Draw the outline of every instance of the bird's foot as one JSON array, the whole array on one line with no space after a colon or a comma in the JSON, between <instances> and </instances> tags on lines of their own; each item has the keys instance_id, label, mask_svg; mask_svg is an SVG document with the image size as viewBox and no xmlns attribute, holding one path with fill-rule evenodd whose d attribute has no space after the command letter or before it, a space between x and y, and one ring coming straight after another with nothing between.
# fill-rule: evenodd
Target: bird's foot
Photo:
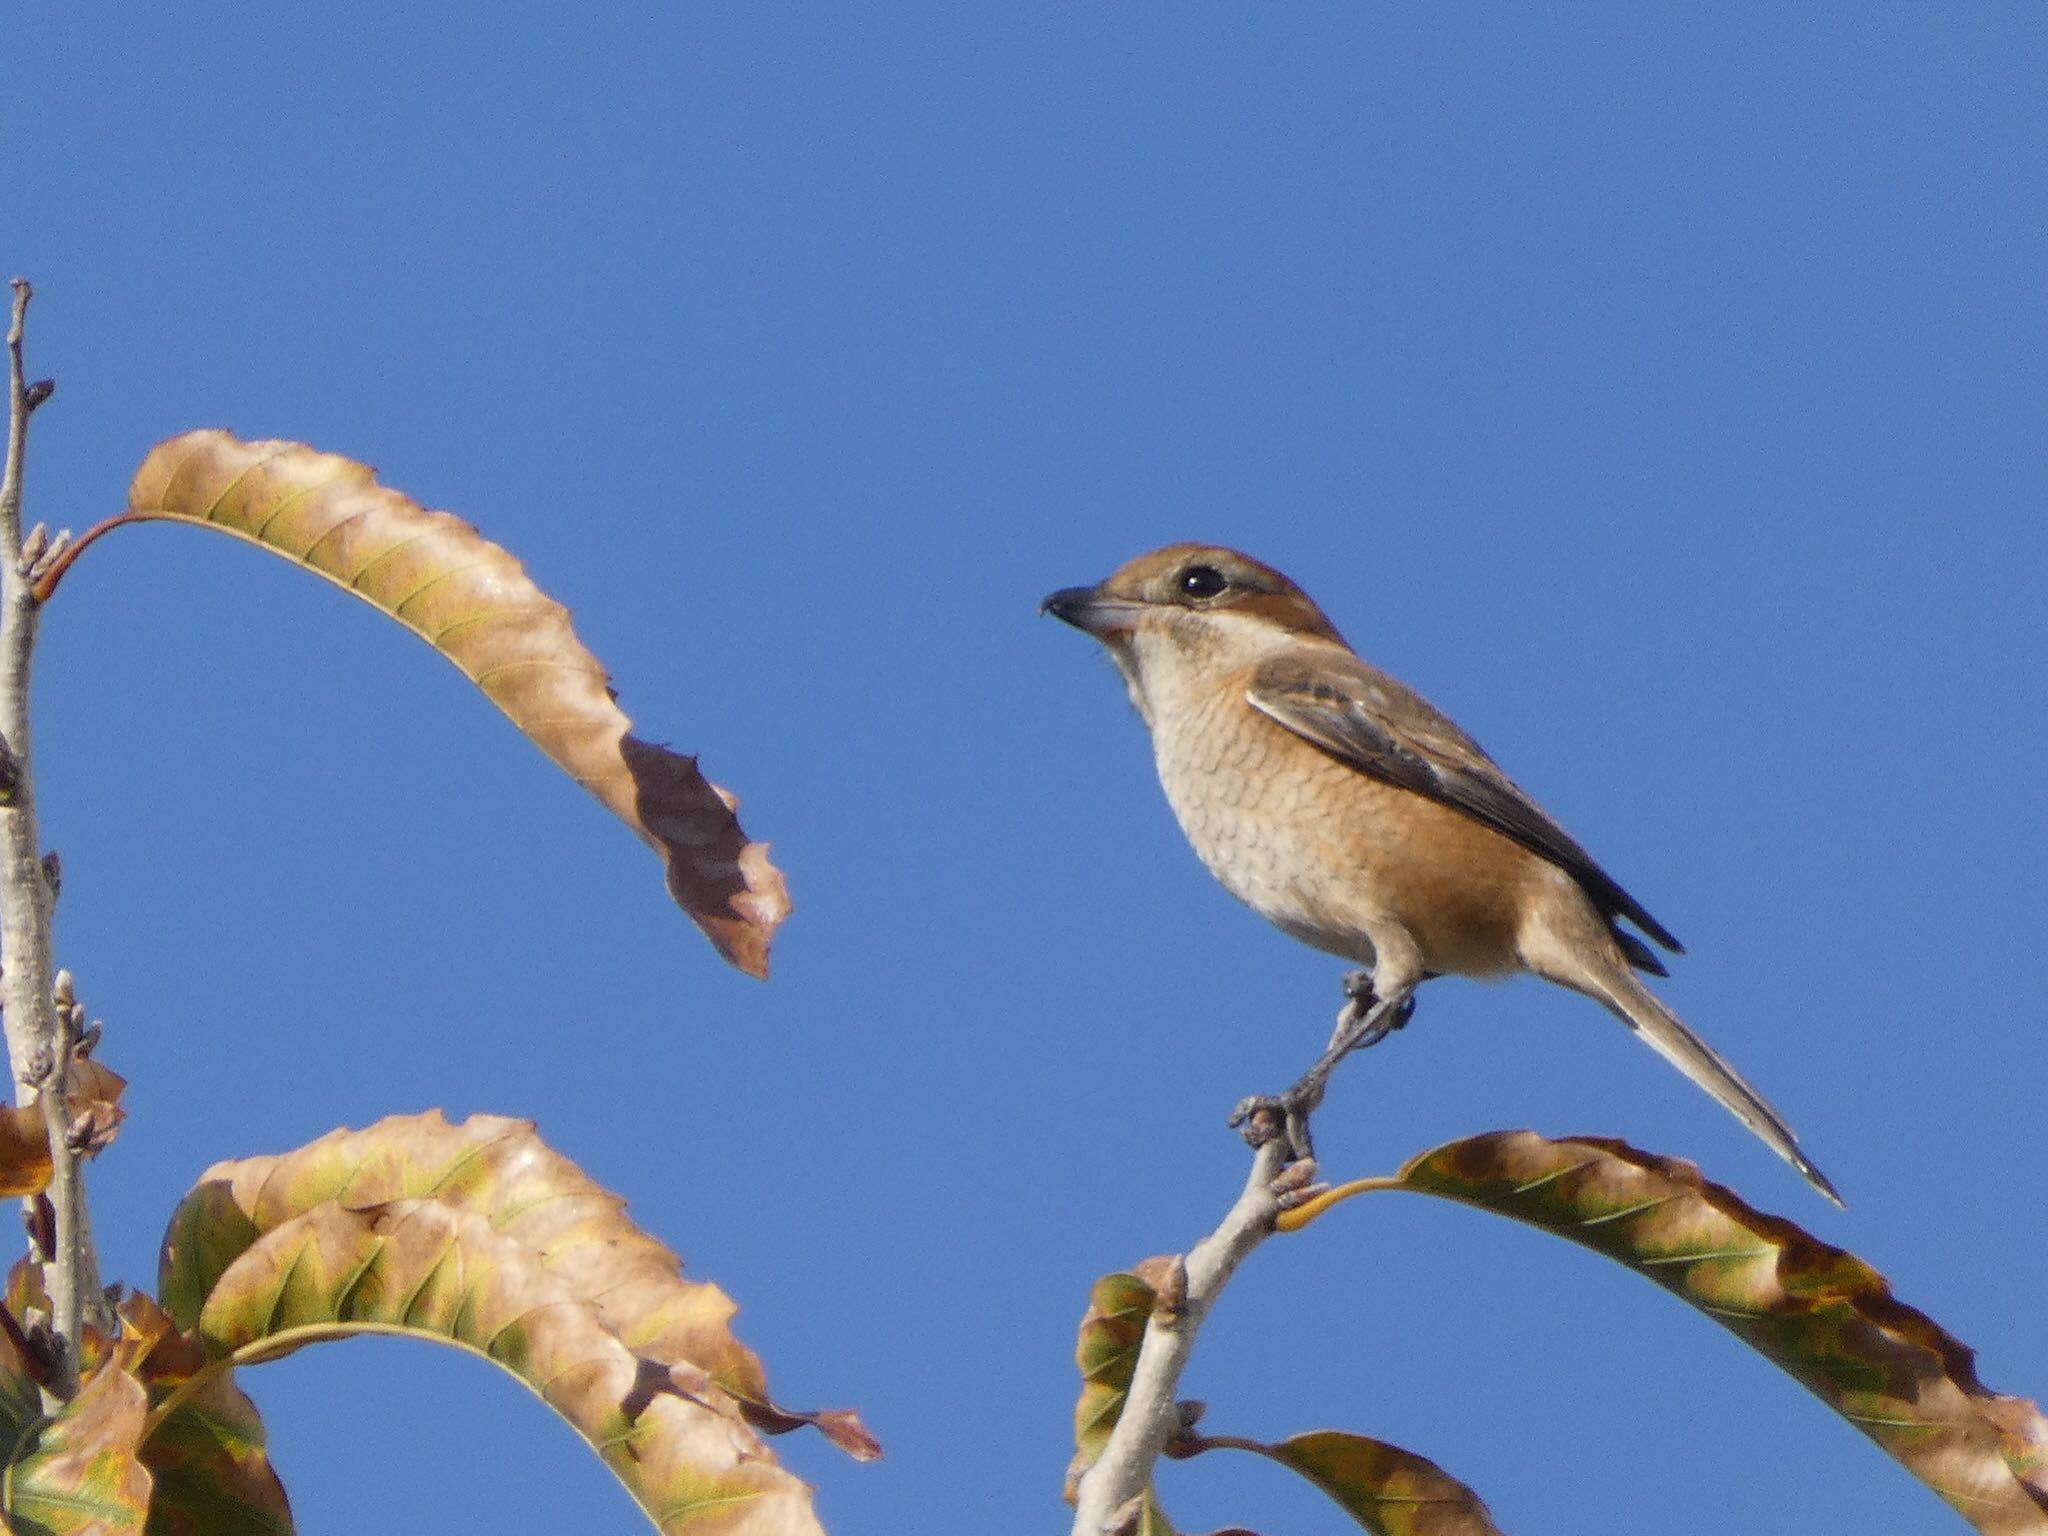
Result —
<instances>
[{"instance_id":1,"label":"bird's foot","mask_svg":"<svg viewBox=\"0 0 2048 1536\"><path fill-rule=\"evenodd\" d=\"M1338 1015L1336 1028L1326 1055L1307 1076L1326 1075L1343 1056L1376 1044L1408 1023L1415 1011L1415 995L1412 989L1394 998L1381 998L1375 993L1368 975L1361 988L1354 990L1352 983L1361 973L1353 972L1345 978L1347 1001Z\"/></svg>"},{"instance_id":2,"label":"bird's foot","mask_svg":"<svg viewBox=\"0 0 2048 1536\"><path fill-rule=\"evenodd\" d=\"M1347 999L1328 1049L1292 1087L1277 1095L1253 1095L1240 1101L1227 1121L1254 1150L1284 1137L1287 1173L1298 1190L1313 1180L1314 1158L1308 1116L1322 1103L1328 1078L1339 1062L1352 1051L1370 1046L1407 1023L1414 1010L1414 991L1412 986L1389 998L1377 995L1370 972L1353 971L1343 979Z\"/></svg>"},{"instance_id":3,"label":"bird's foot","mask_svg":"<svg viewBox=\"0 0 2048 1536\"><path fill-rule=\"evenodd\" d=\"M1368 1047L1406 1025L1416 1005L1412 988L1392 998L1380 998L1374 990L1369 972L1352 972L1344 979L1348 1000L1338 1020L1338 1029L1324 1055L1291 1087L1278 1095L1253 1095L1239 1101L1228 1121L1254 1149L1285 1136L1290 1162L1310 1160L1314 1155L1308 1122L1310 1113L1322 1102L1328 1078L1339 1062L1352 1051Z\"/></svg>"}]
</instances>

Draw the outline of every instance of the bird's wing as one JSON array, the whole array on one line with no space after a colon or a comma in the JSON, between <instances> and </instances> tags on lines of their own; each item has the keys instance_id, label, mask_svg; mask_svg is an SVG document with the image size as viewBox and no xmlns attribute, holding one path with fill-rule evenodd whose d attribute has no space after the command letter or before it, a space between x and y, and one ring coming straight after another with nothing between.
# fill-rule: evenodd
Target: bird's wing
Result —
<instances>
[{"instance_id":1,"label":"bird's wing","mask_svg":"<svg viewBox=\"0 0 2048 1536\"><path fill-rule=\"evenodd\" d=\"M1247 689L1248 703L1280 725L1357 770L1388 783L1428 797L1491 828L1567 871L1587 892L1605 916L1623 915L1667 950L1683 952L1677 940L1593 861L1592 857L1515 784L1467 734L1413 690L1347 654L1318 650L1314 657L1275 657L1256 668ZM1647 949L1618 933L1634 962L1662 974L1662 968Z\"/></svg>"}]
</instances>

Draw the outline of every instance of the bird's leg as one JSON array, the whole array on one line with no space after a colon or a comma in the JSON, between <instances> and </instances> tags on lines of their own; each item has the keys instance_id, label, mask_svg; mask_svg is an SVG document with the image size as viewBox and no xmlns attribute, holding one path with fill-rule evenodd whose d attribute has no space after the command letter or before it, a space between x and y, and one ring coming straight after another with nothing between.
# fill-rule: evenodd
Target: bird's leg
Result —
<instances>
[{"instance_id":1,"label":"bird's leg","mask_svg":"<svg viewBox=\"0 0 2048 1536\"><path fill-rule=\"evenodd\" d=\"M1290 1136L1294 1117L1302 1119L1321 1102L1328 1077L1342 1059L1353 1051L1369 1047L1406 1024L1414 1011L1414 990L1411 986L1382 999L1376 995L1368 977L1361 992L1348 985L1352 979L1347 976L1347 990L1352 995L1339 1014L1335 1032L1325 1052L1280 1099L1290 1118Z\"/></svg>"},{"instance_id":2,"label":"bird's leg","mask_svg":"<svg viewBox=\"0 0 2048 1536\"><path fill-rule=\"evenodd\" d=\"M1229 1121L1256 1145L1284 1130L1293 1159L1304 1160L1313 1157L1307 1116L1321 1102L1329 1075L1343 1058L1355 1050L1367 1048L1406 1024L1414 1011L1414 983L1410 983L1385 998L1378 996L1370 972L1353 970L1343 978L1347 1002L1339 1012L1334 1033L1325 1052L1294 1085L1278 1096L1254 1096L1239 1102Z\"/></svg>"}]
</instances>

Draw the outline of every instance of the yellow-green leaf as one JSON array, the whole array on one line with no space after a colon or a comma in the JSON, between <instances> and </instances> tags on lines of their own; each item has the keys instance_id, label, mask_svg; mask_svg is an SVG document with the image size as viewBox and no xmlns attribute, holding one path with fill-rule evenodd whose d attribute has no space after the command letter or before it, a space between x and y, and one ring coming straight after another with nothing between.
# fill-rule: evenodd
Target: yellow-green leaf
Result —
<instances>
[{"instance_id":1,"label":"yellow-green leaf","mask_svg":"<svg viewBox=\"0 0 2048 1536\"><path fill-rule=\"evenodd\" d=\"M207 1299L195 1333L216 1356L251 1362L276 1357L309 1343L373 1330L459 1344L520 1378L588 1440L657 1527L675 1536L811 1536L818 1531L807 1488L782 1469L730 1400L708 1381L636 1356L600 1323L596 1309L549 1272L529 1248L493 1229L486 1216L428 1200L397 1200L354 1210L331 1200L265 1234L226 1270Z\"/></svg>"},{"instance_id":2,"label":"yellow-green leaf","mask_svg":"<svg viewBox=\"0 0 2048 1536\"><path fill-rule=\"evenodd\" d=\"M18 1448L6 1475L5 1517L18 1536L142 1536L151 1492L151 1479L138 1454L148 1404L143 1387L127 1372L108 1363L93 1373L54 1417L39 1424L28 1443Z\"/></svg>"},{"instance_id":3,"label":"yellow-green leaf","mask_svg":"<svg viewBox=\"0 0 2048 1536\"><path fill-rule=\"evenodd\" d=\"M1985 1536L2039 1536L2048 1531L2048 1423L2031 1402L1990 1392L1978 1379L1973 1352L1924 1313L1897 1300L1877 1270L1782 1218L1760 1212L1687 1162L1644 1152L1617 1140L1587 1137L1553 1140L1522 1131L1493 1133L1447 1144L1412 1159L1396 1176L1336 1189L1282 1218L1282 1229L1299 1228L1353 1189L1400 1188L1444 1197L1518 1219L1581 1244L1639 1272L1702 1311L1783 1368L1926 1483Z\"/></svg>"},{"instance_id":4,"label":"yellow-green leaf","mask_svg":"<svg viewBox=\"0 0 2048 1536\"><path fill-rule=\"evenodd\" d=\"M634 1355L706 1374L756 1428L774 1435L810 1423L859 1460L881 1453L856 1416L845 1410L809 1411L786 1408L771 1397L761 1360L730 1331L737 1306L718 1285L684 1278L676 1254L625 1218L625 1203L542 1142L530 1122L482 1114L452 1126L439 1111L388 1118L365 1130L335 1132L289 1154L221 1163L208 1170L174 1216L163 1252L159 1296L180 1327L191 1327L221 1272L264 1233L330 1199L357 1209L401 1198L424 1198L483 1214L598 1310L600 1319Z\"/></svg>"},{"instance_id":5,"label":"yellow-green leaf","mask_svg":"<svg viewBox=\"0 0 2048 1536\"><path fill-rule=\"evenodd\" d=\"M1076 1405L1074 1429L1076 1452L1067 1472L1064 1495L1071 1504L1078 1481L1099 1456L1120 1417L1146 1326L1157 1295L1157 1285L1173 1258L1161 1255L1144 1261L1132 1272L1113 1273L1096 1280L1078 1332L1075 1361L1083 1383Z\"/></svg>"},{"instance_id":6,"label":"yellow-green leaf","mask_svg":"<svg viewBox=\"0 0 2048 1536\"><path fill-rule=\"evenodd\" d=\"M251 1364L319 1340L375 1329L457 1344L496 1362L549 1401L596 1448L662 1530L695 1536L816 1531L807 1488L779 1468L756 1431L813 1422L856 1455L875 1450L851 1414L794 1415L768 1399L758 1360L730 1334L731 1301L713 1285L682 1280L674 1254L625 1220L622 1202L543 1145L526 1123L482 1115L455 1126L434 1112L331 1135L292 1154L219 1165L207 1173L173 1219L161 1266L165 1308L217 1357Z\"/></svg>"},{"instance_id":7,"label":"yellow-green leaf","mask_svg":"<svg viewBox=\"0 0 2048 1536\"><path fill-rule=\"evenodd\" d=\"M371 604L421 637L452 662L548 756L601 801L663 858L669 892L729 962L755 976L766 976L770 939L790 908L784 879L767 858L767 845L748 841L734 815L735 798L703 777L695 760L637 738L613 697L604 669L574 633L568 611L535 586L516 559L449 512L428 512L356 462L287 441L244 442L221 430L190 432L156 446L136 471L125 514L89 532L46 577L38 592L45 597L77 554L111 526L162 519L219 530L279 554Z\"/></svg>"},{"instance_id":8,"label":"yellow-green leaf","mask_svg":"<svg viewBox=\"0 0 2048 1536\"><path fill-rule=\"evenodd\" d=\"M232 1370L214 1368L200 1343L176 1331L168 1317L151 1299L138 1293L128 1296L119 1310L123 1327L115 1358L144 1384L153 1407L177 1394L178 1402L145 1439L140 1458L155 1482L145 1536L288 1536L293 1529L288 1501L267 1456L265 1431L253 1402L236 1387ZM186 1386L205 1372L195 1390Z\"/></svg>"}]
</instances>

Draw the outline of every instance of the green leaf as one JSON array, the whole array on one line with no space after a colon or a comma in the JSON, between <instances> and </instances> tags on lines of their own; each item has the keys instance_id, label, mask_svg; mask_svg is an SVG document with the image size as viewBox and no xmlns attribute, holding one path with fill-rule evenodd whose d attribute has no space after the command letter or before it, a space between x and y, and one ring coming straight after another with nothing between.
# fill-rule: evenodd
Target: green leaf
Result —
<instances>
[{"instance_id":1,"label":"green leaf","mask_svg":"<svg viewBox=\"0 0 2048 1536\"><path fill-rule=\"evenodd\" d=\"M1376 1440L1337 1431L1315 1431L1270 1444L1232 1438L1191 1437L1182 1455L1225 1447L1255 1452L1290 1468L1312 1482L1373 1536L1501 1536L1479 1496L1429 1460Z\"/></svg>"},{"instance_id":2,"label":"green leaf","mask_svg":"<svg viewBox=\"0 0 2048 1536\"><path fill-rule=\"evenodd\" d=\"M1137 1266L1135 1272L1113 1273L1096 1280L1078 1334L1075 1361L1083 1382L1075 1410L1074 1430L1076 1453L1068 1469L1065 1496L1071 1504L1079 1479L1099 1456L1120 1417L1148 1319L1156 1298L1156 1285L1171 1257L1154 1257Z\"/></svg>"}]
</instances>

